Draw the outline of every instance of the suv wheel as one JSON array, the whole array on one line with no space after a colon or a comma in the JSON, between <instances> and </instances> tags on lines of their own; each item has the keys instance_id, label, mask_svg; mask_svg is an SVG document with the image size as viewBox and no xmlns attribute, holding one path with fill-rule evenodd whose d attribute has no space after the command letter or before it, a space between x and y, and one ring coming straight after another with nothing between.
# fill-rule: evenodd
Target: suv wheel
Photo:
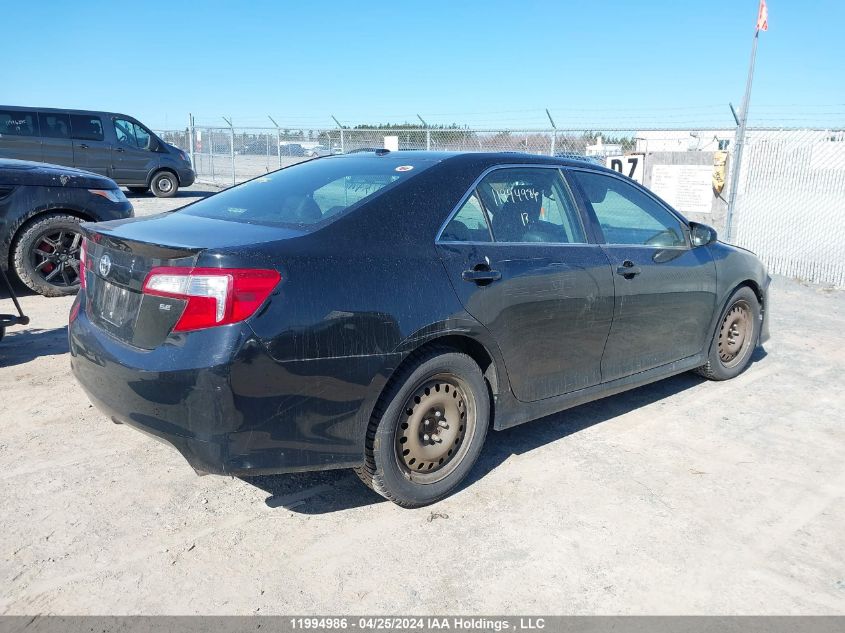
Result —
<instances>
[{"instance_id":1,"label":"suv wheel","mask_svg":"<svg viewBox=\"0 0 845 633\"><path fill-rule=\"evenodd\" d=\"M39 218L24 228L13 245L13 263L15 271L22 282L28 287L39 294L50 297L69 295L76 293L79 287L80 253L82 238L80 227L82 219L66 214L51 214Z\"/></svg>"},{"instance_id":2,"label":"suv wheel","mask_svg":"<svg viewBox=\"0 0 845 633\"><path fill-rule=\"evenodd\" d=\"M436 348L421 352L394 378L376 405L367 434L364 466L355 469L360 478L376 492L397 504L406 507L418 507L435 502L451 493L467 475L476 461L485 440L490 418L490 402L487 386L479 366L468 356L448 349Z\"/></svg>"},{"instance_id":3,"label":"suv wheel","mask_svg":"<svg viewBox=\"0 0 845 633\"><path fill-rule=\"evenodd\" d=\"M167 198L174 196L178 189L178 181L176 177L172 172L164 171L155 173L151 181L151 189L156 197Z\"/></svg>"}]
</instances>

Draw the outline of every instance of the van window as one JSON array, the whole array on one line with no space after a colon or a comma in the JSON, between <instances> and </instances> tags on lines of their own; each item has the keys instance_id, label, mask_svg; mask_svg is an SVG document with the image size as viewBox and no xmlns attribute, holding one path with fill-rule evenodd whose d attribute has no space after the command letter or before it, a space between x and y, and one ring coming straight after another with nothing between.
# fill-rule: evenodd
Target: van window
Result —
<instances>
[{"instance_id":1,"label":"van window","mask_svg":"<svg viewBox=\"0 0 845 633\"><path fill-rule=\"evenodd\" d=\"M70 119L72 134L72 138L79 140L87 140L102 141L104 137L102 123L99 117L88 115L71 115Z\"/></svg>"},{"instance_id":2,"label":"van window","mask_svg":"<svg viewBox=\"0 0 845 633\"><path fill-rule=\"evenodd\" d=\"M68 114L48 113L39 113L38 117L40 125L41 136L49 138L70 138L70 122Z\"/></svg>"},{"instance_id":3,"label":"van window","mask_svg":"<svg viewBox=\"0 0 845 633\"><path fill-rule=\"evenodd\" d=\"M149 150L151 146L151 136L149 132L141 126L133 122L124 119L116 118L114 121L114 126L117 139L119 143L144 150Z\"/></svg>"},{"instance_id":4,"label":"van window","mask_svg":"<svg viewBox=\"0 0 845 633\"><path fill-rule=\"evenodd\" d=\"M35 112L22 112L16 111L0 110L0 135L27 136L37 136L37 121Z\"/></svg>"}]
</instances>

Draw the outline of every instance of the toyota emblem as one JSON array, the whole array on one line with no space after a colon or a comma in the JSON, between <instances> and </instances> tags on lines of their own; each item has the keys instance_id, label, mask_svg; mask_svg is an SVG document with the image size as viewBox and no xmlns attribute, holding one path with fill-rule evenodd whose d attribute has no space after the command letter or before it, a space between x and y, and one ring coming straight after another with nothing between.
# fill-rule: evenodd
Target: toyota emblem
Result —
<instances>
[{"instance_id":1,"label":"toyota emblem","mask_svg":"<svg viewBox=\"0 0 845 633\"><path fill-rule=\"evenodd\" d=\"M112 264L110 256L106 254L102 256L99 262L98 269L101 276L104 277L108 276L111 269Z\"/></svg>"}]
</instances>

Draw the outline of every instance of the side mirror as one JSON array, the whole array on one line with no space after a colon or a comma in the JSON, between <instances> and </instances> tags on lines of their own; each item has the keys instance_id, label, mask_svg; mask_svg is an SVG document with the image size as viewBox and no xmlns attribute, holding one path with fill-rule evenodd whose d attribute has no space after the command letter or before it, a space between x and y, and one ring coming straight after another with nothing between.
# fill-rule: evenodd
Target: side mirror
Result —
<instances>
[{"instance_id":1,"label":"side mirror","mask_svg":"<svg viewBox=\"0 0 845 633\"><path fill-rule=\"evenodd\" d=\"M717 233L713 228L704 224L694 222L690 222L690 235L692 246L697 247L708 245L717 241Z\"/></svg>"}]
</instances>

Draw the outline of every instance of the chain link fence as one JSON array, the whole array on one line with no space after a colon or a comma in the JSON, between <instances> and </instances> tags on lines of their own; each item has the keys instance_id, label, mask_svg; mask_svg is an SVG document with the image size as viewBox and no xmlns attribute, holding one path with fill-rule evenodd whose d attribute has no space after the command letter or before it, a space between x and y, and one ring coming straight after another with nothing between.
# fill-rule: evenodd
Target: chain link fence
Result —
<instances>
[{"instance_id":1,"label":"chain link fence","mask_svg":"<svg viewBox=\"0 0 845 633\"><path fill-rule=\"evenodd\" d=\"M238 183L279 168L291 165L311 157L387 148L402 150L461 151L509 151L561 156L586 157L599 161L606 155L622 153L633 149L635 143L632 130L610 130L597 132L584 130L483 130L458 128L324 129L296 130L281 128L197 127L179 131L168 130L156 132L164 141L190 152L193 137L193 159L198 181L225 186Z\"/></svg>"},{"instance_id":2,"label":"chain link fence","mask_svg":"<svg viewBox=\"0 0 845 633\"><path fill-rule=\"evenodd\" d=\"M526 130L443 128L342 128L301 130L281 128L196 127L179 131L157 131L164 141L191 152L198 181L226 187L315 156L378 149L458 151L508 151L581 158L604 164L604 158L635 152L643 155L646 161L662 152L699 152L728 150L728 167L733 170L734 130L653 130L646 132L622 129L586 130ZM731 228L732 242L757 253L774 273L845 287L845 194L845 130L794 130L752 129L747 132Z\"/></svg>"},{"instance_id":3,"label":"chain link fence","mask_svg":"<svg viewBox=\"0 0 845 633\"><path fill-rule=\"evenodd\" d=\"M758 254L768 265L770 272L845 287L845 176L845 130L766 130L756 129L747 131L740 170L733 222L733 242Z\"/></svg>"}]
</instances>

